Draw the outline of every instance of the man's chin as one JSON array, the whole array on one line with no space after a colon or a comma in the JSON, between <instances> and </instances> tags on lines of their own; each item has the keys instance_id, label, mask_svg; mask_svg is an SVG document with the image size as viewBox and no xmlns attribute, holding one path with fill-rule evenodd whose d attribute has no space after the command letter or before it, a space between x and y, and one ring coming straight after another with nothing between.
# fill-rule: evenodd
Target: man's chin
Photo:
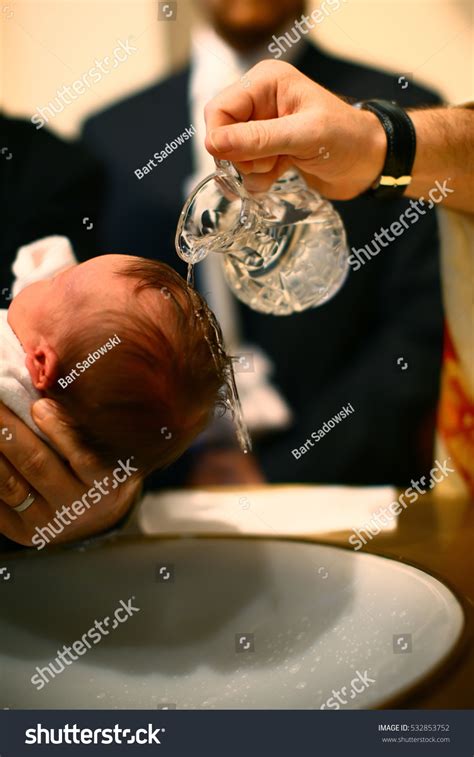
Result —
<instances>
[{"instance_id":1,"label":"man's chin","mask_svg":"<svg viewBox=\"0 0 474 757\"><path fill-rule=\"evenodd\" d=\"M240 53L249 53L260 48L266 47L272 40L272 36L275 32L275 27L259 27L243 25L232 25L220 22L215 24L215 28L219 36L223 38L225 42Z\"/></svg>"}]
</instances>

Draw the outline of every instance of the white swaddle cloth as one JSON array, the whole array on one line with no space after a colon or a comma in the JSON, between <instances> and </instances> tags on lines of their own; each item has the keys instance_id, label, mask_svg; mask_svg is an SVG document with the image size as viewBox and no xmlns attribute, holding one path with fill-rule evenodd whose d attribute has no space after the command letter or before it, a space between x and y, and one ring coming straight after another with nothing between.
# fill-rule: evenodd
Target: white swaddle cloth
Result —
<instances>
[{"instance_id":1,"label":"white swaddle cloth","mask_svg":"<svg viewBox=\"0 0 474 757\"><path fill-rule=\"evenodd\" d=\"M25 363L26 355L19 340L7 321L7 310L1 308L0 313L0 400L36 433L44 438L31 417L31 406L41 395L34 387ZM70 243L66 237L51 236L19 248L12 268L15 278L12 290L13 297L30 284L52 276L77 262Z\"/></svg>"}]
</instances>

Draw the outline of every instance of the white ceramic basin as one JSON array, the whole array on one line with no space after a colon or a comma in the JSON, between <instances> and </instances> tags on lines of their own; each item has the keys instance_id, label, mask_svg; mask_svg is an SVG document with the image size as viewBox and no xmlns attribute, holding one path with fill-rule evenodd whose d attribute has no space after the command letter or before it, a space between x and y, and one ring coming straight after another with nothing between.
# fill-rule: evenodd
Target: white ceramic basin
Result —
<instances>
[{"instance_id":1,"label":"white ceramic basin","mask_svg":"<svg viewBox=\"0 0 474 757\"><path fill-rule=\"evenodd\" d=\"M464 621L462 608L453 594L436 579L412 567L383 558L329 546L294 541L240 538L158 539L119 539L108 545L75 548L48 554L29 554L3 560L11 577L0 585L0 708L154 708L168 706L182 708L365 708L379 706L421 681L453 650L461 634ZM88 647L63 667L54 661L58 652L81 637L129 598L138 610L113 630L111 619L106 633ZM33 675L52 662L58 674L40 689L30 681Z\"/></svg>"}]
</instances>

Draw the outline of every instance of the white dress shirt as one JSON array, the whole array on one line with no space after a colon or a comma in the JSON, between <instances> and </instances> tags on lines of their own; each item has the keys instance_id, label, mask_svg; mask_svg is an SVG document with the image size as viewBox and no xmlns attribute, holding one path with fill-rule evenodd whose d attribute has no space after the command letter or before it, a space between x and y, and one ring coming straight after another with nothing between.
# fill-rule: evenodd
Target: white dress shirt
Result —
<instances>
[{"instance_id":1,"label":"white dress shirt","mask_svg":"<svg viewBox=\"0 0 474 757\"><path fill-rule=\"evenodd\" d=\"M269 357L256 345L242 343L237 303L224 278L220 256L212 253L196 267L196 275L201 284L201 288L210 306L215 313L221 325L227 350L234 355L242 355L240 367L236 371L236 378L246 423L251 431L263 432L288 426L291 421L291 410L281 395L269 382L274 368ZM242 86L249 86L242 75L260 60L270 56L265 48L257 51L250 55L242 56L232 49L211 28L201 27L193 35L191 72L189 94L189 104L196 135L192 142L195 172L186 182L183 194L188 195L196 184L215 170L214 160L204 147L205 133L204 108L207 102L223 89L242 78Z\"/></svg>"}]
</instances>

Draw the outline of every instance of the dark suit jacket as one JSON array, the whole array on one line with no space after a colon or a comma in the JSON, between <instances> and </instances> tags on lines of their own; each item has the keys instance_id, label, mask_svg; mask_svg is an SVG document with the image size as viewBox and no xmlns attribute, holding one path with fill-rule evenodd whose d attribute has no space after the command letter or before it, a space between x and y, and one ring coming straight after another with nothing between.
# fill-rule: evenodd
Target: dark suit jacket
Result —
<instances>
[{"instance_id":1,"label":"dark suit jacket","mask_svg":"<svg viewBox=\"0 0 474 757\"><path fill-rule=\"evenodd\" d=\"M239 304L246 341L260 345L273 359L276 367L275 381L294 409L295 421L290 430L270 436L256 444L256 453L270 481L408 484L411 477L426 472L419 451L419 431L427 417L434 412L437 400L442 338L442 314L439 277L437 221L432 210L358 271L352 271L342 291L324 306L285 318L258 314ZM115 105L85 123L84 142L104 164L107 174L107 196L101 229L103 251L131 253L164 260L185 273L174 251L174 234L183 199L183 182L193 171L191 139L139 181L133 171L145 165L154 154L191 124L188 103L189 68L175 75ZM396 98L405 106L440 102L434 94L412 84L401 90L394 76L327 55L309 43L295 65L304 73L336 93L361 99L371 97ZM370 242L375 232L390 225L407 208L407 201L385 202L367 196L336 204L347 229L349 244L358 248ZM297 461L290 451L298 447L348 402L356 410Z\"/></svg>"},{"instance_id":2,"label":"dark suit jacket","mask_svg":"<svg viewBox=\"0 0 474 757\"><path fill-rule=\"evenodd\" d=\"M46 129L37 130L33 124L24 120L8 118L0 113L0 308L7 307L12 278L11 266L19 247L42 237L56 234L69 236L80 259L97 254L95 233L101 190L101 173L99 165L87 152L83 145L63 141ZM84 224L83 218L92 219Z\"/></svg>"}]
</instances>

